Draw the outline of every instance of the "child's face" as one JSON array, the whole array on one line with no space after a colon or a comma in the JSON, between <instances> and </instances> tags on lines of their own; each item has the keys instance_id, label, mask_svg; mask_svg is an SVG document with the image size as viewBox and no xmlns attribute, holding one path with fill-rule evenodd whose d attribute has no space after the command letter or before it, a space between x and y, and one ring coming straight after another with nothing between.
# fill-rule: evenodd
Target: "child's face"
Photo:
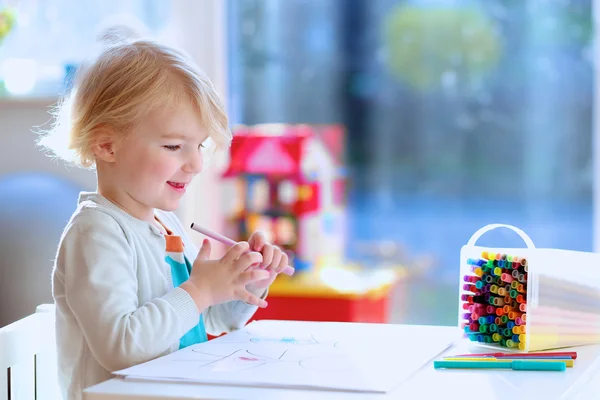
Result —
<instances>
[{"instance_id":1,"label":"child's face","mask_svg":"<svg viewBox=\"0 0 600 400\"><path fill-rule=\"evenodd\" d=\"M135 210L129 210L143 217L151 216L154 208L171 211L177 208L183 195L194 177L202 170L203 163L201 146L208 136L202 126L198 111L191 104L183 103L177 106L157 110L140 124L119 146L115 154L114 174L122 193Z\"/></svg>"}]
</instances>

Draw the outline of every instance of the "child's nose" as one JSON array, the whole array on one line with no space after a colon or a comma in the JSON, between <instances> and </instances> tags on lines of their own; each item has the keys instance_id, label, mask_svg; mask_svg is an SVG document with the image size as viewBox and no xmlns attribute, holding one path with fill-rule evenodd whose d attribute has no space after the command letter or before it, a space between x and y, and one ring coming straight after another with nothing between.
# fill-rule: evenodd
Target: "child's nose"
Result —
<instances>
[{"instance_id":1,"label":"child's nose","mask_svg":"<svg viewBox=\"0 0 600 400\"><path fill-rule=\"evenodd\" d=\"M191 156L190 160L186 163L184 167L184 171L190 173L199 173L202 171L203 165L203 159L202 154L199 152Z\"/></svg>"}]
</instances>

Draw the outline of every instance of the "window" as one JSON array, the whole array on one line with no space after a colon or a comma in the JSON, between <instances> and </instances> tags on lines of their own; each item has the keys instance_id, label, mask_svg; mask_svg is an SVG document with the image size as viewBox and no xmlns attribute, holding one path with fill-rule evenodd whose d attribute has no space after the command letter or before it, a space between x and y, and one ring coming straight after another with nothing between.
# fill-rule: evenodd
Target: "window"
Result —
<instances>
[{"instance_id":1,"label":"window","mask_svg":"<svg viewBox=\"0 0 600 400\"><path fill-rule=\"evenodd\" d=\"M349 233L346 257L366 263L400 262L413 267L413 280L397 318L407 323L456 324L459 252L472 233L487 223L510 223L525 230L538 246L592 251L592 133L594 77L592 65L592 0L567 0L559 2L524 0L455 1L415 0L229 0L229 102L234 123L341 123L348 129L348 167L351 190L348 197ZM480 241L485 245L523 246L512 232L494 231Z\"/></svg>"},{"instance_id":2,"label":"window","mask_svg":"<svg viewBox=\"0 0 600 400\"><path fill-rule=\"evenodd\" d=\"M110 24L123 23L130 25L139 33L158 36L164 28L169 18L170 0L85 1L71 0L20 0L0 2L0 9L15 15L15 22L1 43L0 64L1 96L48 96L53 97L63 92L68 74L83 60L92 55L98 47L96 37L101 30Z\"/></svg>"}]
</instances>

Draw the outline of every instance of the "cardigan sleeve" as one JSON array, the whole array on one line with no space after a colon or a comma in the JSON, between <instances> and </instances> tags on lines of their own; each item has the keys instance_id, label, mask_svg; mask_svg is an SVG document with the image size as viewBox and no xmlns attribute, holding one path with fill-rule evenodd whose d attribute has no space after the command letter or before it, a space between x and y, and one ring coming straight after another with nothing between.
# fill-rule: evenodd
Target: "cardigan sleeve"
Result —
<instances>
[{"instance_id":1,"label":"cardigan sleeve","mask_svg":"<svg viewBox=\"0 0 600 400\"><path fill-rule=\"evenodd\" d=\"M65 232L58 253L57 261L64 276L66 302L72 311L93 355L106 370L115 371L147 361L162 355L189 330L199 322L200 314L193 300L186 291L176 288L144 304L138 304L138 286L132 250L121 227L113 217L101 211L88 209L80 213Z\"/></svg>"}]
</instances>

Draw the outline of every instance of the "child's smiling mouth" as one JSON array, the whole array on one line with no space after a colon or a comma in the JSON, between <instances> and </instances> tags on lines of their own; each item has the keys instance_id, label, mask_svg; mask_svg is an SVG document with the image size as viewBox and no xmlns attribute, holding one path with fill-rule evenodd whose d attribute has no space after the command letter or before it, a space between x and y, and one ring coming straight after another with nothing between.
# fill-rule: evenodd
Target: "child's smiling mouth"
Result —
<instances>
[{"instance_id":1,"label":"child's smiling mouth","mask_svg":"<svg viewBox=\"0 0 600 400\"><path fill-rule=\"evenodd\" d=\"M187 184L178 182L168 181L167 184L172 188L177 191L180 192L185 192L185 191Z\"/></svg>"}]
</instances>

